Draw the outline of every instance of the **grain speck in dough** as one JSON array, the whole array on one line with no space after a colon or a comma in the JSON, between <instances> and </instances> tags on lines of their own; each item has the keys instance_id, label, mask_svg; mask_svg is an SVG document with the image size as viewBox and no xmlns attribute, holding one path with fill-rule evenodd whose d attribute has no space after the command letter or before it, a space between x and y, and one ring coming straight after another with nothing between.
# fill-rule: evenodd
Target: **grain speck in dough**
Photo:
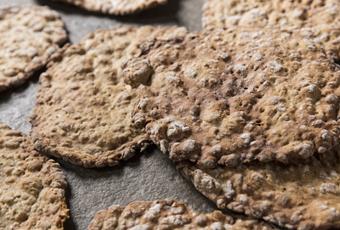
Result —
<instances>
[{"instance_id":1,"label":"grain speck in dough","mask_svg":"<svg viewBox=\"0 0 340 230\"><path fill-rule=\"evenodd\" d=\"M67 40L67 34L65 30L64 25L60 17L56 12L45 7L37 6L15 6L11 7L0 8L0 92L22 84L28 79L37 71L44 67L50 58Z\"/></svg>"}]
</instances>

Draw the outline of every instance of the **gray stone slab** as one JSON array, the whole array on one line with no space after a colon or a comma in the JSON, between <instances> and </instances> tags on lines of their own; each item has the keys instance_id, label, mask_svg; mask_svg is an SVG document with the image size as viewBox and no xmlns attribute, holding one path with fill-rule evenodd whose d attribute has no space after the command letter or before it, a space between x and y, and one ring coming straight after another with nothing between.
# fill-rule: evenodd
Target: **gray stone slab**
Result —
<instances>
[{"instance_id":1,"label":"gray stone slab","mask_svg":"<svg viewBox=\"0 0 340 230\"><path fill-rule=\"evenodd\" d=\"M119 204L123 205L135 200L148 200L173 198L188 202L194 209L209 211L215 207L195 190L192 185L179 175L174 166L165 156L155 149L150 150L128 162L126 165L114 168L99 170L92 170L84 169L59 161L63 168L70 186L68 196L72 219L67 222L66 229L86 229L95 212L114 204ZM185 26L192 31L200 29L201 6L204 0L170 0L170 4L134 16L122 17L114 17L90 13L71 6L58 3L53 3L49 0L0 0L0 6L19 4L33 4L48 5L61 13L69 31L72 42L76 42L86 34L100 28L108 28L121 24L137 24L141 25L152 24L168 24ZM0 120L17 129L29 134L30 128L28 120L35 103L38 75L27 84L11 93L0 94Z\"/></svg>"}]
</instances>

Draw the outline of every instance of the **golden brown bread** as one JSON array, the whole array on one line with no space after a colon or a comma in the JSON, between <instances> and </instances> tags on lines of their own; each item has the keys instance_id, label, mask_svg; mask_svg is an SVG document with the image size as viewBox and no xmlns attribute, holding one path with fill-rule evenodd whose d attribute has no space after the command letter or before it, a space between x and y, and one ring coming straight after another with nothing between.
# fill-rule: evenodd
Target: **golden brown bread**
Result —
<instances>
[{"instance_id":1,"label":"golden brown bread","mask_svg":"<svg viewBox=\"0 0 340 230\"><path fill-rule=\"evenodd\" d=\"M144 91L144 89L134 88L124 82L129 80L120 77L120 66L129 58L141 52L137 48L139 43L155 37L168 37L186 33L185 29L174 27L154 27L148 26L142 27L124 26L115 29L96 31L77 44L66 47L49 63L48 70L40 77L40 86L37 98L37 102L31 122L35 146L38 150L51 155L62 158L72 163L86 167L101 167L117 165L121 161L128 159L148 146L150 142L146 134L134 126L131 120L131 114L134 104L138 99L137 91Z\"/></svg>"},{"instance_id":2,"label":"golden brown bread","mask_svg":"<svg viewBox=\"0 0 340 230\"><path fill-rule=\"evenodd\" d=\"M237 219L230 216L226 215L219 211L216 211L208 213L201 213L194 211L185 204L183 203L172 200L162 200L158 201L136 201L131 203L124 207L115 205L107 209L99 211L92 220L89 226L89 230L110 230L145 229L187 229L185 230L194 229L222 229L239 230L243 229L254 230L270 230L275 228L260 221L249 219Z\"/></svg>"},{"instance_id":3,"label":"golden brown bread","mask_svg":"<svg viewBox=\"0 0 340 230\"><path fill-rule=\"evenodd\" d=\"M22 84L36 72L44 67L50 58L67 40L67 35L63 22L57 12L51 10L46 7L36 6L14 6L0 9L0 91L6 90Z\"/></svg>"},{"instance_id":4,"label":"golden brown bread","mask_svg":"<svg viewBox=\"0 0 340 230\"><path fill-rule=\"evenodd\" d=\"M66 2L93 12L99 12L107 14L116 15L124 15L131 14L147 9L160 5L165 4L168 0L56 0L59 1Z\"/></svg>"},{"instance_id":5,"label":"golden brown bread","mask_svg":"<svg viewBox=\"0 0 340 230\"><path fill-rule=\"evenodd\" d=\"M298 29L288 32L284 30L231 29L188 35L184 38L173 39L172 42L159 40L144 45L142 55L129 61L122 72L130 77L135 68L143 63L146 76L153 70L148 88L150 92L143 94L134 111L133 119L136 126L144 127L154 142L177 163L186 176L192 181L198 190L217 204L219 208L227 208L258 218L262 218L284 227L305 229L339 227L340 214L339 199L339 126L340 68L330 60L322 46L305 36Z\"/></svg>"},{"instance_id":6,"label":"golden brown bread","mask_svg":"<svg viewBox=\"0 0 340 230\"><path fill-rule=\"evenodd\" d=\"M49 159L33 150L33 146L31 140L16 131L12 130L4 124L0 124L0 174L1 178L0 183L0 208L1 212L0 219L0 229L63 229L64 222L69 217L68 210L65 199L65 191L67 184L66 179L57 163L53 160Z\"/></svg>"}]
</instances>

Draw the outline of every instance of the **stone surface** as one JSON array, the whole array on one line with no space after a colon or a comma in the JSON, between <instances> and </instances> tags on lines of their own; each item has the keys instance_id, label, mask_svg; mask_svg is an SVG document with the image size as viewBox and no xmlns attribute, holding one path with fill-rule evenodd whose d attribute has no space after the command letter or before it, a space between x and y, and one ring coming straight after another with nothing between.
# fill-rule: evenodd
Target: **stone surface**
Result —
<instances>
[{"instance_id":1,"label":"stone surface","mask_svg":"<svg viewBox=\"0 0 340 230\"><path fill-rule=\"evenodd\" d=\"M69 199L72 220L67 223L67 229L85 229L96 212L113 204L125 205L134 200L177 199L189 203L196 210L211 210L214 206L201 195L183 178L179 174L172 163L168 160L166 156L154 150L150 150L147 154L136 158L125 165L124 169L118 168L98 170L83 169L61 162L70 186ZM154 24L187 26L191 31L200 29L201 6L204 0L170 0L169 4L146 12L134 17L112 17L102 16L76 9L75 7L54 3L49 4L51 8L60 12L70 33L71 41L75 43L88 33L100 28L109 28L115 25L126 24L136 24L141 25ZM35 102L37 76L30 83L16 90L11 94L7 93L0 96L0 120L19 130L27 133L31 130L28 120ZM41 4L46 1L20 0L0 0L0 6L12 4Z\"/></svg>"}]
</instances>

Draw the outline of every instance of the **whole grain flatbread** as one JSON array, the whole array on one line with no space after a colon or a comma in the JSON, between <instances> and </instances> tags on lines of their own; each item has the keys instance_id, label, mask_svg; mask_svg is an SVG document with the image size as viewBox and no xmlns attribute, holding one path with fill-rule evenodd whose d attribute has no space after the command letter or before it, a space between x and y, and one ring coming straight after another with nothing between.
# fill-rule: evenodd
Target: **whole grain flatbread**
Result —
<instances>
[{"instance_id":1,"label":"whole grain flatbread","mask_svg":"<svg viewBox=\"0 0 340 230\"><path fill-rule=\"evenodd\" d=\"M287 165L271 164L263 164L241 165L235 168L226 168L218 167L214 169L205 169L189 164L184 164L177 166L183 175L193 183L197 190L217 204L220 209L230 209L240 213L244 213L255 218L261 218L277 225L291 229L338 229L340 226L340 189L339 185L340 175L340 163L338 157L334 158L334 163L320 161L315 158L306 164Z\"/></svg>"},{"instance_id":2,"label":"whole grain flatbread","mask_svg":"<svg viewBox=\"0 0 340 230\"><path fill-rule=\"evenodd\" d=\"M233 27L255 27L278 26L284 29L308 27L323 24L339 24L339 1L335 0L305 0L301 1L297 0L288 1L272 0L207 0L203 7L203 16L202 21L204 29L230 28Z\"/></svg>"},{"instance_id":3,"label":"whole grain flatbread","mask_svg":"<svg viewBox=\"0 0 340 230\"><path fill-rule=\"evenodd\" d=\"M135 123L143 124L154 142L163 150L168 153L174 161L188 160L211 168L218 164L231 167L239 162L280 162L286 164L307 159L315 155L321 158L326 158L339 148L339 121L340 73L339 66L333 64L327 57L322 48L317 46L312 40L304 39L300 33L293 33L271 30L256 31L252 30L239 32L230 30L213 33L190 34L183 39L178 39L171 42L157 41L145 48L141 56L130 60L123 68L123 75L130 77L140 62L145 63L153 70L150 86L145 87L151 90L151 94L144 94L135 108L133 118Z\"/></svg>"},{"instance_id":4,"label":"whole grain flatbread","mask_svg":"<svg viewBox=\"0 0 340 230\"><path fill-rule=\"evenodd\" d=\"M41 155L33 150L32 142L20 133L12 130L4 124L0 124L0 174L1 178L0 183L0 208L1 212L0 219L0 229L63 229L64 222L69 216L65 198L65 190L67 183L65 178L59 166L56 162Z\"/></svg>"},{"instance_id":5,"label":"whole grain flatbread","mask_svg":"<svg viewBox=\"0 0 340 230\"><path fill-rule=\"evenodd\" d=\"M76 45L69 46L62 50L49 65L47 71L41 76L40 87L37 97L37 103L32 120L32 135L35 141L35 146L38 150L51 155L62 158L72 163L86 167L101 167L117 165L120 161L125 160L146 148L150 142L146 134L131 122L131 113L134 103L138 100L137 91L144 91L143 85L148 83L148 78L139 77L132 79L124 79L120 77L120 67L126 60L139 52L138 43L156 37L167 39L187 33L184 28L170 27L156 27L146 26L144 27L122 27L110 30L102 30L93 33ZM140 66L139 73L151 74L146 67ZM125 81L133 85L133 87L125 83Z\"/></svg>"},{"instance_id":6,"label":"whole grain flatbread","mask_svg":"<svg viewBox=\"0 0 340 230\"><path fill-rule=\"evenodd\" d=\"M89 225L89 230L105 230L150 229L234 229L265 230L276 229L269 225L256 220L244 219L234 219L233 217L226 215L219 211L215 211L210 213L202 213L196 212L183 203L171 200L163 200L159 201L139 201L133 202L125 206L120 206L114 205L107 209L99 211Z\"/></svg>"},{"instance_id":7,"label":"whole grain flatbread","mask_svg":"<svg viewBox=\"0 0 340 230\"><path fill-rule=\"evenodd\" d=\"M136 58L131 59L123 69L126 77L131 75L139 62L146 62L153 71L149 88L150 93L144 95L136 105L133 115L133 121L140 126L144 126L150 137L171 159L179 164L186 162L195 169L214 178L203 177L196 180L196 173L189 174L198 189L221 208L226 207L259 218L265 218L281 226L306 228L310 226L331 227L338 227L340 194L330 195L317 191L313 193L307 190L314 187L323 187L327 192L328 186L337 193L339 190L337 169L338 165L340 128L339 122L340 72L339 66L330 61L322 48L311 39L307 39L299 31L287 32L280 30L227 30L188 35L183 39L168 41L155 41L145 47L143 54ZM232 183L228 182L234 174L240 174L244 177L254 177L254 183L250 179L241 190L234 191ZM228 199L218 199L224 197L242 195L245 190L249 200L254 202L245 203L242 210L238 205L230 204ZM271 185L262 189L257 187L257 170L260 178L264 178ZM305 167L316 176L305 176L301 170ZM279 180L282 170L282 176L292 174L292 178ZM306 196L300 193L299 185L304 185ZM288 204L279 205L280 200L270 201L277 198ZM317 213L313 213L313 207L318 204ZM268 198L268 206L260 204ZM323 180L322 174L333 178ZM262 193L273 193L273 196L266 196ZM284 187L289 193L281 192ZM297 176L293 177L295 169Z\"/></svg>"},{"instance_id":8,"label":"whole grain flatbread","mask_svg":"<svg viewBox=\"0 0 340 230\"><path fill-rule=\"evenodd\" d=\"M56 0L66 2L85 9L91 11L114 15L124 15L131 14L160 5L165 4L168 0Z\"/></svg>"},{"instance_id":9,"label":"whole grain flatbread","mask_svg":"<svg viewBox=\"0 0 340 230\"><path fill-rule=\"evenodd\" d=\"M22 84L36 72L45 66L51 55L57 51L60 45L64 44L67 39L67 34L64 27L64 24L57 12L51 10L46 7L30 6L14 6L0 9L0 92Z\"/></svg>"},{"instance_id":10,"label":"whole grain flatbread","mask_svg":"<svg viewBox=\"0 0 340 230\"><path fill-rule=\"evenodd\" d=\"M254 28L273 27L279 27L286 30L301 29L305 31L306 36L313 37L314 41L324 44L329 52L339 58L340 56L340 1L336 0L305 0L301 1L297 0L288 1L274 0L211 0L207 0L203 8L203 16L202 21L204 29L209 30L224 28L231 28L250 27Z\"/></svg>"}]
</instances>

